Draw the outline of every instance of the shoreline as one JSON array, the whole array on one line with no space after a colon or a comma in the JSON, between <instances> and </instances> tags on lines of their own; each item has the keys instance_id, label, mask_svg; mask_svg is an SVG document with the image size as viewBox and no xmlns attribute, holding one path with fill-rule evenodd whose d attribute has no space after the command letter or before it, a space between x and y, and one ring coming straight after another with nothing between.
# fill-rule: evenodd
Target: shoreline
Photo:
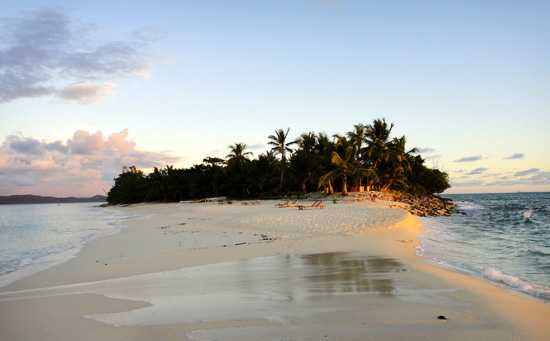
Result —
<instances>
[{"instance_id":1,"label":"shoreline","mask_svg":"<svg viewBox=\"0 0 550 341\"><path fill-rule=\"evenodd\" d=\"M355 203L332 205L323 210L273 209L274 202L263 202L258 205L140 204L118 209L143 215L128 222L129 226L123 228L116 234L99 238L86 245L76 256L66 262L17 281L0 289L0 311L5 304L28 312L24 304L34 299L22 297L30 290L43 293L50 300L57 300L41 288L78 283L104 281L143 274L173 271L186 268L288 254L293 255L333 252L361 252L370 255L396 258L412 270L405 275L411 278L404 283L414 283L427 290L432 287L451 288L459 292L443 298L451 301L464 315L451 316L451 320L459 320L465 329L456 331L447 336L478 332L485 337L520 335L536 340L550 332L544 324L550 314L550 305L537 299L485 280L440 267L417 255L415 251L422 228L420 219L401 209L387 209L388 203ZM136 309L136 302L130 299L102 304L100 311ZM84 320L95 331L106 329L105 334L121 332L103 323L100 328L92 321ZM178 325L151 328L161 334L178 330ZM76 294L84 305L90 304L88 295L97 296L93 291ZM180 324L186 336L198 325ZM472 322L473 316L482 317L483 327ZM475 332L465 327L469 321L475 325ZM347 217L358 218L339 222L337 218ZM214 328L219 322L198 328ZM142 327L126 327L134 332ZM15 301L3 302L7 297ZM42 301L38 305L50 306ZM301 225L296 225L294 220L299 220ZM56 299L64 302L66 297Z\"/></svg>"}]
</instances>

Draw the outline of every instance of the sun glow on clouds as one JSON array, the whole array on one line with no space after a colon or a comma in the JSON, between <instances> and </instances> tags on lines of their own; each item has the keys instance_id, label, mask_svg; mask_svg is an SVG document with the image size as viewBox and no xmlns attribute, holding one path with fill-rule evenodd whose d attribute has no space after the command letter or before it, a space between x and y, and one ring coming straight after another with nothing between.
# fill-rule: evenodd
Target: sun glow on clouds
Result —
<instances>
[{"instance_id":1,"label":"sun glow on clouds","mask_svg":"<svg viewBox=\"0 0 550 341\"><path fill-rule=\"evenodd\" d=\"M479 167L468 171L461 169L455 170L451 172L450 176L452 188L447 193L491 192L503 192L526 191L550 191L550 171L546 171L538 168L530 168L517 171L507 170L491 170L486 167Z\"/></svg>"},{"instance_id":2,"label":"sun glow on clouds","mask_svg":"<svg viewBox=\"0 0 550 341\"><path fill-rule=\"evenodd\" d=\"M487 155L478 155L472 154L465 156L450 158L445 165L449 167L448 171L452 187L446 193L472 193L511 192L527 192L550 191L550 172L547 164L536 155L528 154L521 152L503 150L501 154Z\"/></svg>"},{"instance_id":3,"label":"sun glow on clouds","mask_svg":"<svg viewBox=\"0 0 550 341\"><path fill-rule=\"evenodd\" d=\"M83 104L87 104L100 102L103 98L111 94L113 90L114 85L110 82L106 82L102 84L96 84L89 82L77 82L69 85L59 91L58 96L66 100L70 101L74 101Z\"/></svg>"},{"instance_id":4,"label":"sun glow on clouds","mask_svg":"<svg viewBox=\"0 0 550 341\"><path fill-rule=\"evenodd\" d=\"M20 135L8 135L0 147L0 194L23 194L28 193L48 195L90 195L101 194L109 189L115 176L119 173L123 166L135 165L140 168L149 168L158 167L176 162L180 159L165 152L151 152L138 149L135 142L129 139L127 129L106 136L100 131L92 133L84 130L77 130L66 142L58 141L48 142Z\"/></svg>"}]
</instances>

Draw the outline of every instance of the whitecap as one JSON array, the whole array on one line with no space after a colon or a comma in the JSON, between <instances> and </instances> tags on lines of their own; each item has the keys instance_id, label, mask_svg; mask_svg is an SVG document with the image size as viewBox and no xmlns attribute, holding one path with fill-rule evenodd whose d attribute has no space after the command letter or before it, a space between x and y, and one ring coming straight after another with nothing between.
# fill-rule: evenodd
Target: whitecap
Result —
<instances>
[{"instance_id":1,"label":"whitecap","mask_svg":"<svg viewBox=\"0 0 550 341\"><path fill-rule=\"evenodd\" d=\"M533 209L529 209L525 211L524 211L522 215L523 215L524 220L527 221L531 219L534 213Z\"/></svg>"},{"instance_id":2,"label":"whitecap","mask_svg":"<svg viewBox=\"0 0 550 341\"><path fill-rule=\"evenodd\" d=\"M523 292L537 297L548 298L550 297L550 288L540 286L533 284L514 276L506 274L494 268L488 267L483 270L483 276L488 279L495 282L503 284Z\"/></svg>"},{"instance_id":3,"label":"whitecap","mask_svg":"<svg viewBox=\"0 0 550 341\"><path fill-rule=\"evenodd\" d=\"M486 207L476 203L468 201L455 201L456 205L457 205L458 209L463 211L466 210L479 210L486 209Z\"/></svg>"}]
</instances>

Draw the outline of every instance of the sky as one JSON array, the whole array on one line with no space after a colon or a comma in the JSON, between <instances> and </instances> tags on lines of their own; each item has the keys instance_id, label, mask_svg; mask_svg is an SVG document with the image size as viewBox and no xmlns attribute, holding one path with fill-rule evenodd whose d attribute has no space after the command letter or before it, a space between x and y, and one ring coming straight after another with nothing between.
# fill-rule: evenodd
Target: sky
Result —
<instances>
[{"instance_id":1,"label":"sky","mask_svg":"<svg viewBox=\"0 0 550 341\"><path fill-rule=\"evenodd\" d=\"M226 156L228 144L245 141L256 155L266 150L266 138L277 128L289 128L293 137L307 131L322 131L330 134L347 132L356 124L382 117L395 123L394 136L406 135L409 147L419 147L429 164L449 173L452 186L448 193L487 192L550 191L550 1L340 1L334 0L300 1L104 1L4 0L0 17L0 194L91 195L106 193L124 164L148 169L168 164L185 167L200 162L206 156Z\"/></svg>"}]
</instances>

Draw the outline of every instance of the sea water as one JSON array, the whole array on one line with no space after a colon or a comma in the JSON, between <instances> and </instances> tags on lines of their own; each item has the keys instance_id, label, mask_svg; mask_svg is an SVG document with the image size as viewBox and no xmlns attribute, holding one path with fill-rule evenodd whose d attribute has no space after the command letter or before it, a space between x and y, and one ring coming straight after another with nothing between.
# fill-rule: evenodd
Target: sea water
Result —
<instances>
[{"instance_id":1,"label":"sea water","mask_svg":"<svg viewBox=\"0 0 550 341\"><path fill-rule=\"evenodd\" d=\"M119 210L99 207L99 203L69 203L61 204L0 205L0 288L16 280L65 261L74 256L88 242L100 236L118 232L122 222L129 217Z\"/></svg>"},{"instance_id":2,"label":"sea water","mask_svg":"<svg viewBox=\"0 0 550 341\"><path fill-rule=\"evenodd\" d=\"M550 301L550 193L509 193L507 194L479 194L445 195L457 203L459 212L449 217L424 218L425 231L421 239L421 246L418 251L419 254L443 265L487 279L505 286Z\"/></svg>"}]
</instances>

